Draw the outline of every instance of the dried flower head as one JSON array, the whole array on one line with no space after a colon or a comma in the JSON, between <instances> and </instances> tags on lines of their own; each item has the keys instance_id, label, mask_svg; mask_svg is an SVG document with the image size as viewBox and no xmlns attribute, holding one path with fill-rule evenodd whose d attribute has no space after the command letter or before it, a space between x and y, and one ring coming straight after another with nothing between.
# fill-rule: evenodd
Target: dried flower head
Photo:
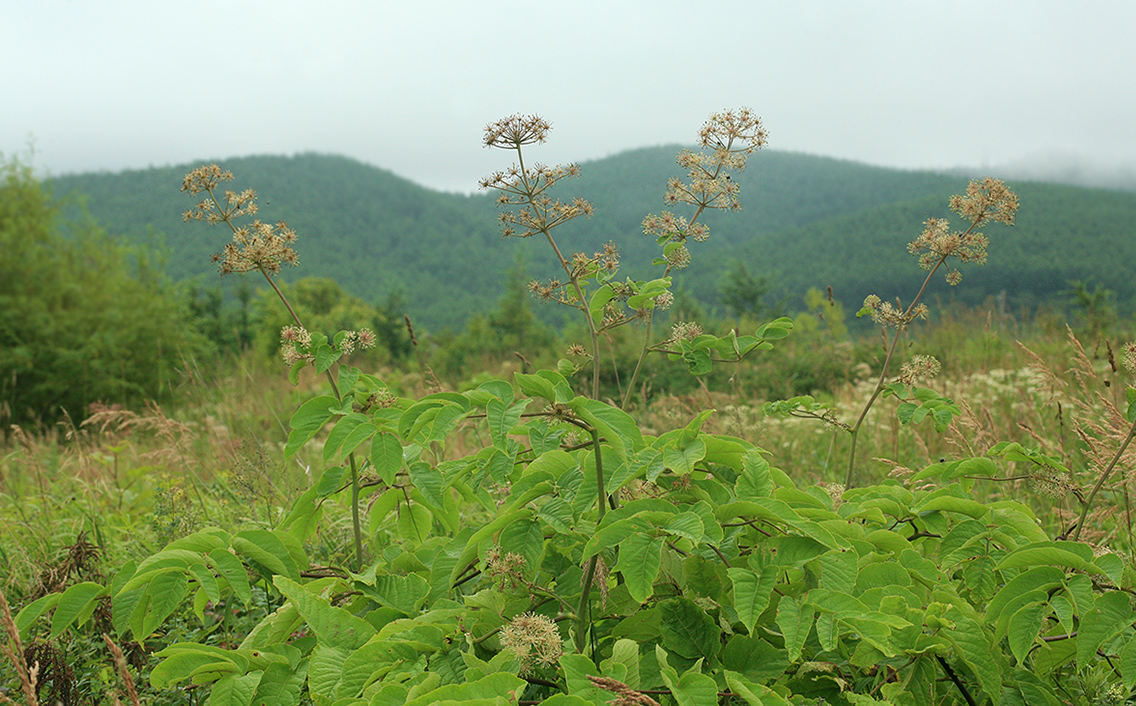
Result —
<instances>
[{"instance_id":1,"label":"dried flower head","mask_svg":"<svg viewBox=\"0 0 1136 706\"><path fill-rule=\"evenodd\" d=\"M283 222L273 225L256 220L249 226L235 228L232 241L219 253L212 256L213 261L217 263L222 275L255 271L261 271L267 274L278 274L284 264L294 266L298 265L298 255L291 245L297 238L296 233Z\"/></svg>"},{"instance_id":2,"label":"dried flower head","mask_svg":"<svg viewBox=\"0 0 1136 706\"><path fill-rule=\"evenodd\" d=\"M520 660L520 670L523 675L529 673L536 664L547 666L555 665L563 653L562 640L555 622L546 616L532 613L524 613L517 616L501 630L500 640L503 647L513 652Z\"/></svg>"},{"instance_id":3,"label":"dried flower head","mask_svg":"<svg viewBox=\"0 0 1136 706\"><path fill-rule=\"evenodd\" d=\"M1128 342L1123 345L1123 352L1122 365L1130 374L1136 374L1136 342Z\"/></svg>"},{"instance_id":4,"label":"dried flower head","mask_svg":"<svg viewBox=\"0 0 1136 706\"><path fill-rule=\"evenodd\" d=\"M740 209L739 186L729 172L745 169L747 156L767 143L767 135L759 119L748 107L735 111L729 110L711 115L699 132L699 144L710 151L698 153L683 149L677 157L677 163L688 171L687 181L672 178L668 183L664 198L667 203L688 203L699 207L736 210Z\"/></svg>"},{"instance_id":5,"label":"dried flower head","mask_svg":"<svg viewBox=\"0 0 1136 706\"><path fill-rule=\"evenodd\" d=\"M523 145L542 143L546 141L551 124L539 116L515 114L492 123L486 126L483 142L486 147L494 147L508 149L516 149Z\"/></svg>"},{"instance_id":6,"label":"dried flower head","mask_svg":"<svg viewBox=\"0 0 1136 706\"><path fill-rule=\"evenodd\" d=\"M677 242L684 242L688 237L700 243L704 241L709 237L709 227L699 222L691 224L683 217L665 211L658 215L650 214L642 221L643 233L656 238L660 244L670 241Z\"/></svg>"},{"instance_id":7,"label":"dried flower head","mask_svg":"<svg viewBox=\"0 0 1136 706\"><path fill-rule=\"evenodd\" d=\"M920 236L908 244L908 251L919 256L919 265L922 269L931 270L950 257L956 257L963 263L984 264L986 260L988 240L985 235L971 229L964 232L951 230L949 221L945 219L930 218L924 224L924 228ZM958 271L948 266L947 281L952 284L957 284L961 277Z\"/></svg>"},{"instance_id":8,"label":"dried flower head","mask_svg":"<svg viewBox=\"0 0 1136 706\"><path fill-rule=\"evenodd\" d=\"M903 363L897 381L906 385L913 385L919 378L933 378L941 371L941 363L934 356L923 355L914 355L911 359Z\"/></svg>"},{"instance_id":9,"label":"dried flower head","mask_svg":"<svg viewBox=\"0 0 1136 706\"><path fill-rule=\"evenodd\" d=\"M686 340L691 341L703 333L702 327L698 324L694 322L680 322L673 325L671 335L669 340L674 341Z\"/></svg>"},{"instance_id":10,"label":"dried flower head","mask_svg":"<svg viewBox=\"0 0 1136 706\"><path fill-rule=\"evenodd\" d=\"M485 565L485 572L501 590L509 590L525 584L523 569L525 565L525 558L519 554L511 552L504 552L499 546L494 546L486 552Z\"/></svg>"},{"instance_id":11,"label":"dried flower head","mask_svg":"<svg viewBox=\"0 0 1136 706\"><path fill-rule=\"evenodd\" d=\"M874 322L885 326L904 327L916 318L923 319L927 318L929 311L927 307L921 303L905 312L889 302L884 302L876 294L866 296L861 310L858 315L869 314Z\"/></svg>"},{"instance_id":12,"label":"dried flower head","mask_svg":"<svg viewBox=\"0 0 1136 706\"><path fill-rule=\"evenodd\" d=\"M234 179L232 172L221 169L216 163L197 167L183 177L183 182L181 190L194 194L202 192L210 192L216 189L218 185L226 181L230 181Z\"/></svg>"},{"instance_id":13,"label":"dried flower head","mask_svg":"<svg viewBox=\"0 0 1136 706\"><path fill-rule=\"evenodd\" d=\"M1015 215L1019 207L1019 199L1002 181L988 177L981 180L973 180L968 183L965 196L957 195L950 197L950 208L972 224L977 225L985 221L1000 222L1012 226L1015 221Z\"/></svg>"},{"instance_id":14,"label":"dried flower head","mask_svg":"<svg viewBox=\"0 0 1136 706\"><path fill-rule=\"evenodd\" d=\"M759 117L749 108L743 107L737 110L727 110L710 116L699 131L699 142L701 146L728 150L734 147L735 143L740 143L742 149L748 154L766 145L768 136Z\"/></svg>"},{"instance_id":15,"label":"dried flower head","mask_svg":"<svg viewBox=\"0 0 1136 706\"><path fill-rule=\"evenodd\" d=\"M1051 467L1043 465L1038 465L1031 468L1029 473L1028 484L1033 491L1044 497L1056 499L1064 497L1077 489L1068 474Z\"/></svg>"}]
</instances>

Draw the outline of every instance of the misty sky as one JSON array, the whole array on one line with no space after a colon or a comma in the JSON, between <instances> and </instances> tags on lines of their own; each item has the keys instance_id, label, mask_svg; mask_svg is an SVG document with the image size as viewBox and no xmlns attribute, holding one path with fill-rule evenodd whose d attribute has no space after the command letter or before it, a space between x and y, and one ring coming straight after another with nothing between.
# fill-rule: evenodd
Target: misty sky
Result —
<instances>
[{"instance_id":1,"label":"misty sky","mask_svg":"<svg viewBox=\"0 0 1136 706\"><path fill-rule=\"evenodd\" d=\"M548 163L587 160L642 146L692 141L707 114L745 104L763 117L772 147L910 168L992 167L1021 162L1082 162L1107 170L1136 173L1136 4L1127 0L1097 1L899 0L631 2L589 0L482 2L419 0L242 1L4 0L0 31L0 151L7 157L24 154L32 137L37 169L47 174L157 166L243 155L313 151L348 155L437 189L472 191L479 177L509 163L508 155L481 147L483 125L513 112L538 112L555 126L547 145L533 150L533 158Z\"/></svg>"}]
</instances>

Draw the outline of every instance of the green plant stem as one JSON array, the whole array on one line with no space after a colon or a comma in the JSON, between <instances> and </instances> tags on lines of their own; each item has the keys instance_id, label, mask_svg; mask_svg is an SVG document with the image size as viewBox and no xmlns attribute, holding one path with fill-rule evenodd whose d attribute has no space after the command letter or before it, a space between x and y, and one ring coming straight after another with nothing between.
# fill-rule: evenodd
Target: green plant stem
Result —
<instances>
[{"instance_id":1,"label":"green plant stem","mask_svg":"<svg viewBox=\"0 0 1136 706\"><path fill-rule=\"evenodd\" d=\"M1128 446L1136 435L1136 423L1132 423L1128 433L1121 445L1094 485L1082 504L1082 508L1077 525L1071 537L1072 541L1078 541L1085 522L1096 496L1121 458Z\"/></svg>"},{"instance_id":2,"label":"green plant stem","mask_svg":"<svg viewBox=\"0 0 1136 706\"><path fill-rule=\"evenodd\" d=\"M590 558L586 568L579 606L576 612L576 643L577 651L582 654L586 643L586 636L590 625L588 609L588 601L592 585L594 580L599 557L598 553ZM607 502L599 434L598 429L590 428L596 464L597 492L597 503L598 507L597 528L605 516Z\"/></svg>"},{"instance_id":3,"label":"green plant stem","mask_svg":"<svg viewBox=\"0 0 1136 706\"><path fill-rule=\"evenodd\" d=\"M911 314L924 293L932 277L947 258L943 255L929 272L916 296L902 314L900 318L904 323L897 327L888 350L878 379L872 394L866 403L855 423L849 430L852 438L850 446L846 476L844 486L849 489L853 487L853 478L855 466L855 454L859 431L869 411L883 391L888 369L897 347L900 336L904 330Z\"/></svg>"},{"instance_id":4,"label":"green plant stem","mask_svg":"<svg viewBox=\"0 0 1136 706\"><path fill-rule=\"evenodd\" d=\"M582 289L578 276L562 254L551 233L551 227L545 219L539 231L545 236L574 289L579 303L579 308L585 315L587 321L591 345L592 361L592 399L599 399L599 342L598 331ZM523 159L523 152L519 145L516 148L520 173L520 178L524 188L524 194L534 214L541 213L542 209L536 201L532 186L528 181Z\"/></svg>"},{"instance_id":5,"label":"green plant stem","mask_svg":"<svg viewBox=\"0 0 1136 706\"><path fill-rule=\"evenodd\" d=\"M651 347L650 339L655 309L651 308L648 313L643 346L620 405L620 409L625 409L627 405L647 354ZM688 224L688 226L695 223L706 208L706 203L701 203ZM669 276L672 266L668 263L662 278ZM714 176L716 177L721 168L720 165L716 170Z\"/></svg>"},{"instance_id":6,"label":"green plant stem","mask_svg":"<svg viewBox=\"0 0 1136 706\"><path fill-rule=\"evenodd\" d=\"M587 633L590 626L588 618L588 600L598 561L600 555L596 554L591 557L585 570L584 585L581 595L580 602L576 612L576 631L575 640L578 653L583 654L587 641Z\"/></svg>"},{"instance_id":7,"label":"green plant stem","mask_svg":"<svg viewBox=\"0 0 1136 706\"><path fill-rule=\"evenodd\" d=\"M937 655L936 658L944 671L950 679L960 691L963 697L969 706L978 706L973 698L969 693L965 686L957 676L943 657Z\"/></svg>"},{"instance_id":8,"label":"green plant stem","mask_svg":"<svg viewBox=\"0 0 1136 706\"><path fill-rule=\"evenodd\" d=\"M355 558L354 571L361 571L364 561L361 524L359 504L360 491L358 466L353 452L348 455L351 477L352 499L351 505L353 534L355 549ZM298 326L305 328L301 320L271 275L262 268L258 268L275 292ZM342 395L330 368L324 372L337 401L342 401ZM230 228L234 226L229 222Z\"/></svg>"}]
</instances>

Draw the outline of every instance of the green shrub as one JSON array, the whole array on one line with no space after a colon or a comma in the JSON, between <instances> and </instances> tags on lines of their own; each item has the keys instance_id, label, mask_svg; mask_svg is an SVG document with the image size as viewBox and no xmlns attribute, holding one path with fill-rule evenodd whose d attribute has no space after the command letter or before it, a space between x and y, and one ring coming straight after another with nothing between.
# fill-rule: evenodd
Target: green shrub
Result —
<instances>
[{"instance_id":1,"label":"green shrub","mask_svg":"<svg viewBox=\"0 0 1136 706\"><path fill-rule=\"evenodd\" d=\"M179 380L178 367L183 355L194 353L205 342L188 327L183 303L144 250L125 247L90 222L62 222L58 204L25 165L13 159L0 166L0 318L0 419L8 423L54 423L65 413L81 419L91 402L124 403L167 396Z\"/></svg>"}]
</instances>

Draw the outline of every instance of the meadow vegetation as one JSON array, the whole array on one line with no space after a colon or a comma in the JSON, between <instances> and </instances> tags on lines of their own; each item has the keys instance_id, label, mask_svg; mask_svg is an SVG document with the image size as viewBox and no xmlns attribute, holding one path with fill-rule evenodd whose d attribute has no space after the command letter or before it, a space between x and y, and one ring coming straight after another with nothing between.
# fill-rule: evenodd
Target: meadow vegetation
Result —
<instances>
[{"instance_id":1,"label":"meadow vegetation","mask_svg":"<svg viewBox=\"0 0 1136 706\"><path fill-rule=\"evenodd\" d=\"M647 240L655 252L631 268L618 240L580 249L566 225L605 214L571 189L580 167L540 165L533 156L551 129L542 117L517 115L486 126L485 143L513 161L481 182L497 199L500 228L524 250L496 304L457 334L418 336L394 297L372 306L325 278L280 281L303 247L304 231L261 219L257 193L214 164L184 176L186 229L211 242L221 274L262 280L268 289L238 288L240 307L225 307L210 292L178 290L103 236L55 236L56 207L24 166L9 166L0 209L0 236L37 253L42 273L84 298L113 287L123 311L102 316L105 348L55 355L56 340L28 338L2 320L6 433L0 452L0 610L0 703L309 704L336 706L415 704L841 704L1120 705L1136 700L1136 574L1130 500L1136 413L1136 352L1107 292L1081 281L1068 285L1074 316L1047 309L1025 318L996 298L979 307L937 302L925 289L942 276L953 287L981 276L987 246L1037 205L994 179L976 180L908 220L910 271L865 300L854 318L830 290L811 289L791 317L763 308L769 282L744 266L731 269L729 319L707 318L680 284L742 202L741 171L768 140L760 118L744 108L712 115L677 161L684 174L659 186L667 210L639 215L633 238ZM113 259L91 276L66 267L94 242ZM533 311L533 304L565 310L566 327L555 331ZM25 380L91 384L68 398ZM528 278L538 251L554 268ZM70 316L70 304L44 310L43 318Z\"/></svg>"}]
</instances>

